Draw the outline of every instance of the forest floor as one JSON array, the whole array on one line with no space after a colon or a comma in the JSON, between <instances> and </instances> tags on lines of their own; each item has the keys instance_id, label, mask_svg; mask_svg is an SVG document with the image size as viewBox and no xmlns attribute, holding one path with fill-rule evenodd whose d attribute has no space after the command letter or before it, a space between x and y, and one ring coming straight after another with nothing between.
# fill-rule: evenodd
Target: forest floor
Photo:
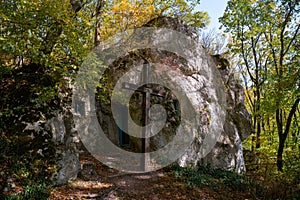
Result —
<instances>
[{"instance_id":1,"label":"forest floor","mask_svg":"<svg viewBox=\"0 0 300 200\"><path fill-rule=\"evenodd\" d=\"M172 199L228 199L250 199L249 194L239 191L234 191L224 194L223 190L215 191L208 187L195 188L191 189L187 188L184 182L180 181L171 170L161 170L153 172L140 174L133 174L123 173L113 169L108 168L92 157L88 155L81 156L81 162L83 166L86 166L77 179L67 184L54 188L51 193L49 200L83 199L110 200L138 200L147 199L151 200Z\"/></svg>"}]
</instances>

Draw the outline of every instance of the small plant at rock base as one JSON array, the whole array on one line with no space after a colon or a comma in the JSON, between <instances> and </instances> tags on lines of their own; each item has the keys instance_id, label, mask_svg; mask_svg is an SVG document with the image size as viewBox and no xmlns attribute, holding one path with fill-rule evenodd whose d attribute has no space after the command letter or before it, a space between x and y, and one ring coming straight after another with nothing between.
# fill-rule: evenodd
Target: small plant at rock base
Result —
<instances>
[{"instance_id":1,"label":"small plant at rock base","mask_svg":"<svg viewBox=\"0 0 300 200\"><path fill-rule=\"evenodd\" d=\"M25 187L25 188L22 192L18 194L14 194L5 196L4 197L5 200L33 200L37 199L41 200L45 200L50 196L49 187L49 186L43 183L41 184L33 185L29 185Z\"/></svg>"}]
</instances>

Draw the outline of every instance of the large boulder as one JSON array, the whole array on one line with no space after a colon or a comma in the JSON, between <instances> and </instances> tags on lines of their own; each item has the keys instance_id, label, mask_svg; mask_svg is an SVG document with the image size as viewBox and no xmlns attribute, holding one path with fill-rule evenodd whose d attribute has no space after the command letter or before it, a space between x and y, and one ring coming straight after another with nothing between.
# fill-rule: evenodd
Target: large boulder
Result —
<instances>
[{"instance_id":1,"label":"large boulder","mask_svg":"<svg viewBox=\"0 0 300 200\"><path fill-rule=\"evenodd\" d=\"M56 173L54 173L52 177L53 183L55 185L59 185L64 184L68 182L76 179L79 172L80 172L81 166L77 154L70 150L65 150L61 152L59 152L60 156L59 161L58 159L57 165L59 169Z\"/></svg>"},{"instance_id":2,"label":"large boulder","mask_svg":"<svg viewBox=\"0 0 300 200\"><path fill-rule=\"evenodd\" d=\"M166 98L154 97L150 100L152 104L162 104L166 109L166 121L162 130L150 139L150 151L155 151L167 145L174 137L181 119L180 107L189 106L197 109L198 117L196 120L197 126L194 133L194 138L190 146L186 151L177 161L182 166L186 166L190 165L195 166L199 163L211 165L213 167L232 170L241 173L246 170L243 155L242 141L248 137L252 130L251 125L251 117L244 105L244 93L243 88L228 66L229 62L225 59L218 55L214 56L209 55L202 47L197 47L198 49L186 49L191 52L197 50L197 57L191 57L191 59L198 59L194 62L189 62L181 56L176 53L165 50L152 48L135 50L119 57L105 72L107 79L102 84L102 88L109 85L115 86L119 79L130 70L132 66L142 66L145 60L158 66L165 66L171 69L166 76L181 86L182 90L190 100L190 105L186 105L180 104L180 99L176 99L179 101L179 112L174 100L174 94L164 87L157 85L152 85L152 90L165 95ZM107 100L103 96L96 102L98 110L97 114L99 122L109 139L117 145L120 145L119 136L119 129L112 115L110 95L107 95ZM172 29L186 35L193 40L197 40L197 36L196 32L181 21L174 19L161 17L151 21L144 27L151 27ZM131 117L136 124L142 125L142 99L139 93L134 93L130 101L129 109ZM131 72L128 81L134 84L139 84L143 75L142 69ZM132 151L141 152L142 148L141 139L130 136ZM205 149L206 138L211 138L213 147ZM159 43L163 41L158 35L152 37L152 43ZM152 109L151 121L158 119L163 115L155 116L155 108ZM160 71L159 67L154 70ZM175 44L181 41L174 41ZM157 126L150 129L154 130ZM155 107L159 110L161 107Z\"/></svg>"}]
</instances>

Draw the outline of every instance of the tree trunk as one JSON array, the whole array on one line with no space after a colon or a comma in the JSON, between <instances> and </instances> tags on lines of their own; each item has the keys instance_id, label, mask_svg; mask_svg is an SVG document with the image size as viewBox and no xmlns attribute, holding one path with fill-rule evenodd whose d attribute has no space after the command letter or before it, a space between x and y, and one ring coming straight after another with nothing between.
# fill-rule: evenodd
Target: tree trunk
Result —
<instances>
[{"instance_id":1,"label":"tree trunk","mask_svg":"<svg viewBox=\"0 0 300 200\"><path fill-rule=\"evenodd\" d=\"M103 0L98 0L97 3L94 15L96 19L95 27L94 40L94 45L95 47L100 44L101 39L100 28L101 24L101 20L100 17L101 19L102 10L104 6L105 1Z\"/></svg>"},{"instance_id":2,"label":"tree trunk","mask_svg":"<svg viewBox=\"0 0 300 200\"><path fill-rule=\"evenodd\" d=\"M283 172L283 155L285 140L283 137L280 137L283 135L279 136L279 143L277 155L277 170L281 172Z\"/></svg>"},{"instance_id":3,"label":"tree trunk","mask_svg":"<svg viewBox=\"0 0 300 200\"><path fill-rule=\"evenodd\" d=\"M260 87L257 83L256 88L257 101L256 103L256 114L255 112L257 122L256 127L257 125L256 129L257 127L256 136L256 149L259 149L260 148L260 144L261 128L261 120L260 113L257 113L258 112L260 111L260 102L261 98L260 91Z\"/></svg>"},{"instance_id":4,"label":"tree trunk","mask_svg":"<svg viewBox=\"0 0 300 200\"><path fill-rule=\"evenodd\" d=\"M289 132L290 127L292 120L293 117L297 109L298 105L300 101L300 98L298 98L294 103L289 113L288 117L286 121L285 131L283 132L282 114L282 110L281 109L277 109L276 112L276 119L278 132L279 140L279 144L277 156L277 167L278 171L283 171L283 158L284 146L287 136Z\"/></svg>"},{"instance_id":5,"label":"tree trunk","mask_svg":"<svg viewBox=\"0 0 300 200\"><path fill-rule=\"evenodd\" d=\"M254 135L252 136L251 151L254 152L255 148L256 140L255 142L256 139ZM255 114L253 117L253 130L256 130L257 118Z\"/></svg>"}]
</instances>

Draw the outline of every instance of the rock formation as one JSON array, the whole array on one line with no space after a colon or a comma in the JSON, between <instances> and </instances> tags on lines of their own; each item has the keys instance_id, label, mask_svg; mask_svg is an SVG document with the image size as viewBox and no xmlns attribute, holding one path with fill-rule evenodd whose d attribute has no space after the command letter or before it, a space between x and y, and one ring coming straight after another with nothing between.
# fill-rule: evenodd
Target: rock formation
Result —
<instances>
[{"instance_id":1,"label":"rock formation","mask_svg":"<svg viewBox=\"0 0 300 200\"><path fill-rule=\"evenodd\" d=\"M106 72L107 81L114 86L125 73L133 66L141 65L146 61L154 64L158 66L166 66L173 69L168 76L183 88L183 92L191 99L191 105L199 110L197 121L197 129L192 144L182 156L176 161L182 166L190 165L194 166L199 163L212 165L212 167L233 170L241 174L246 170L243 155L242 141L248 137L252 130L251 125L251 117L244 105L244 92L242 87L228 66L229 62L219 55L212 56L207 54L204 49L200 49L200 59L193 63L187 62L188 61L175 53L159 49L143 49L127 53L115 61ZM160 93L164 93L167 98L163 99L159 97L155 97L151 98L151 104L162 104L166 109L167 118L164 129L150 139L150 150L154 151L161 148L172 140L180 123L180 115L174 103L174 94L163 87L153 85L152 90ZM100 124L110 140L119 146L119 128L112 116L109 97L105 101L101 99L97 101L98 117ZM149 22L145 27L165 28L174 30L186 35L194 40L197 40L197 35L195 31L180 21L170 18L158 18ZM141 103L142 99L138 93L134 93L130 101L129 111L132 118L136 123L141 125L142 107ZM206 137L212 137L213 131L220 131L216 135L216 143L210 151L204 153L203 147ZM132 151L141 152L141 144L140 140L134 137L130 136ZM141 80L137 77L142 77L142 71L136 71L131 74L129 79L133 83L138 84ZM212 127L212 118L222 113L222 122L216 122L215 127ZM152 37L153 43L157 43L161 42L161 38L157 37ZM160 117L153 114L150 119L155 122L155 118ZM208 77L203 73L202 69L207 70ZM211 99L217 94L217 99ZM202 66L195 66L195 63ZM197 91L197 93L192 93L192 91Z\"/></svg>"}]
</instances>

